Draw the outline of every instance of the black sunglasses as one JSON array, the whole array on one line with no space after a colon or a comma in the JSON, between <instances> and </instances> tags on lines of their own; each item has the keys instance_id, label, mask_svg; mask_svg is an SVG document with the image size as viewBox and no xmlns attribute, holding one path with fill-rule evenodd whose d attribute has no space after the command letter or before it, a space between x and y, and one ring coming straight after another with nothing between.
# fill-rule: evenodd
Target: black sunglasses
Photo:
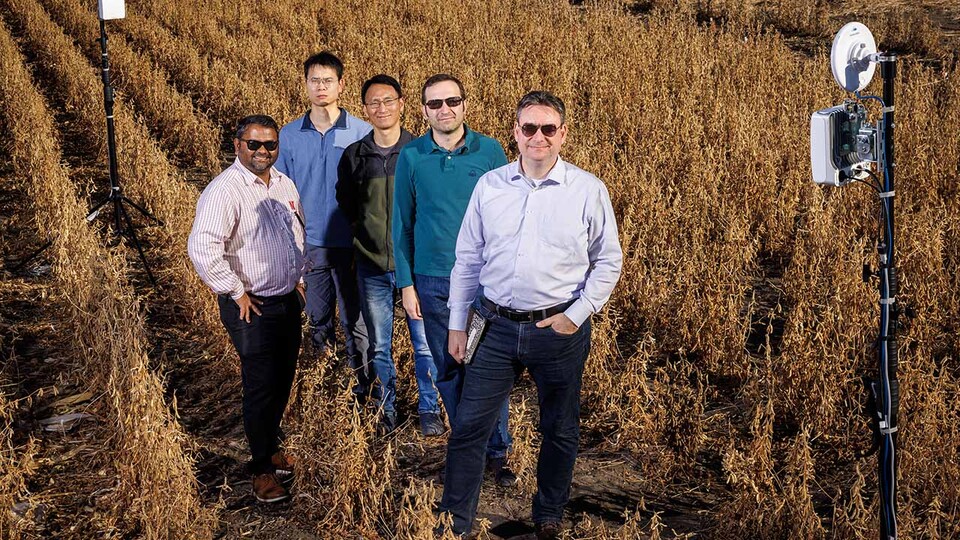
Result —
<instances>
[{"instance_id":1,"label":"black sunglasses","mask_svg":"<svg viewBox=\"0 0 960 540\"><path fill-rule=\"evenodd\" d=\"M427 101L424 103L427 108L434 110L440 109L445 102L448 107L453 108L458 106L464 102L465 98L457 96L458 97L449 97L445 99L435 99Z\"/></svg>"},{"instance_id":2,"label":"black sunglasses","mask_svg":"<svg viewBox=\"0 0 960 540\"><path fill-rule=\"evenodd\" d=\"M557 133L559 126L552 124L541 125L529 123L526 123L520 126L520 130L525 137L531 137L535 136L538 130L542 132L545 137L552 137Z\"/></svg>"},{"instance_id":3,"label":"black sunglasses","mask_svg":"<svg viewBox=\"0 0 960 540\"><path fill-rule=\"evenodd\" d=\"M262 141L251 139L247 140L239 139L245 143L250 151L254 152L258 151L263 146L269 153L277 149L279 142L276 140Z\"/></svg>"}]
</instances>

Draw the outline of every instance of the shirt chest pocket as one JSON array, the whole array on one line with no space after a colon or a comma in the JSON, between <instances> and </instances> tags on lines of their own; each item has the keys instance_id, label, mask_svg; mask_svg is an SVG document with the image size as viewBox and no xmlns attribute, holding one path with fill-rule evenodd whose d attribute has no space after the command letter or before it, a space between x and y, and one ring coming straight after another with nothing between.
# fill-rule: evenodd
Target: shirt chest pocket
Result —
<instances>
[{"instance_id":1,"label":"shirt chest pocket","mask_svg":"<svg viewBox=\"0 0 960 540\"><path fill-rule=\"evenodd\" d=\"M540 216L538 241L551 254L564 255L576 258L585 257L587 252L588 236L588 225L581 214L557 208Z\"/></svg>"}]
</instances>

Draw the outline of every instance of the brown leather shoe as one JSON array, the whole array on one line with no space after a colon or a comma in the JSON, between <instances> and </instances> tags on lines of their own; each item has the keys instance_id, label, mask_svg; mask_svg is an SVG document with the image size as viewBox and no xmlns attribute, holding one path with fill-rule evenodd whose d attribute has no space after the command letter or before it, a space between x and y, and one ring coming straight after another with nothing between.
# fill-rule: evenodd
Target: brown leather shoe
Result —
<instances>
[{"instance_id":1,"label":"brown leather shoe","mask_svg":"<svg viewBox=\"0 0 960 540\"><path fill-rule=\"evenodd\" d=\"M282 501L289 498L289 494L274 473L256 474L253 479L253 490L257 500L266 503L273 503Z\"/></svg>"},{"instance_id":2,"label":"brown leather shoe","mask_svg":"<svg viewBox=\"0 0 960 540\"><path fill-rule=\"evenodd\" d=\"M295 469L295 459L284 451L280 450L271 456L271 464L275 467L275 472L278 478L282 483L287 484L293 480Z\"/></svg>"},{"instance_id":3,"label":"brown leather shoe","mask_svg":"<svg viewBox=\"0 0 960 540\"><path fill-rule=\"evenodd\" d=\"M293 474L295 465L295 458L283 450L279 450L271 456L271 464L277 469Z\"/></svg>"}]
</instances>

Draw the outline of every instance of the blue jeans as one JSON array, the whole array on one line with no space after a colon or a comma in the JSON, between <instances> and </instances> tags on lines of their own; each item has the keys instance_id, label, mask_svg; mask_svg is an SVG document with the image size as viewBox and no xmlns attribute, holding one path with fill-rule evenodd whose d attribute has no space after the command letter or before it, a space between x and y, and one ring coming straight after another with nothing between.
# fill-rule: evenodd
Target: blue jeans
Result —
<instances>
[{"instance_id":1,"label":"blue jeans","mask_svg":"<svg viewBox=\"0 0 960 540\"><path fill-rule=\"evenodd\" d=\"M542 439L537 469L538 490L533 498L533 519L535 523L560 522L568 499L579 442L579 401L583 370L590 346L590 323L589 319L572 335L562 335L549 328L538 328L532 323L517 323L498 316L480 306L477 311L491 322L471 364L467 368L458 412L448 442L444 488L440 510L452 514L454 533L463 534L470 532L477 508L484 469L484 442L494 430L501 402L508 396L517 377L527 368L537 387L540 416L539 427Z\"/></svg>"},{"instance_id":2,"label":"blue jeans","mask_svg":"<svg viewBox=\"0 0 960 540\"><path fill-rule=\"evenodd\" d=\"M448 326L450 313L447 304L449 292L449 278L437 277L415 274L414 279L415 287L418 294L427 340L437 371L435 381L451 424L456 423L464 380L465 366L452 358L448 351ZM491 458L505 457L512 444L508 423L509 391L503 396L499 407L500 413L496 428L488 437L486 453Z\"/></svg>"},{"instance_id":3,"label":"blue jeans","mask_svg":"<svg viewBox=\"0 0 960 540\"><path fill-rule=\"evenodd\" d=\"M358 261L357 272L363 317L366 323L370 341L370 356L374 373L380 382L381 392L381 400L379 404L385 413L395 413L396 380L397 374L392 355L392 342L396 283L394 272L385 272ZM425 335L423 321L406 318L414 352L415 372L418 389L418 413L439 413L439 396L434 384L436 369Z\"/></svg>"},{"instance_id":4,"label":"blue jeans","mask_svg":"<svg viewBox=\"0 0 960 540\"><path fill-rule=\"evenodd\" d=\"M368 346L367 330L362 317L354 263L354 253L352 248L325 248L306 244L305 255L307 262L307 270L304 276L306 284L306 309L309 319L309 331L313 344L321 351L332 346L335 340L334 314L338 305L341 324L345 335L345 349L350 367L357 376L357 382L352 391L363 401L371 390L372 373L368 363Z\"/></svg>"}]
</instances>

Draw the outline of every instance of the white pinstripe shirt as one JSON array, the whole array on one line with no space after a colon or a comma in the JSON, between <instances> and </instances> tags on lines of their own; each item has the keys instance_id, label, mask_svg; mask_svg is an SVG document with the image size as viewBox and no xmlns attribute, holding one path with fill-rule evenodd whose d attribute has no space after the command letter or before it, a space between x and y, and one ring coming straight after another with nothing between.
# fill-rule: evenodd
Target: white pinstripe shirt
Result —
<instances>
[{"instance_id":1,"label":"white pinstripe shirt","mask_svg":"<svg viewBox=\"0 0 960 540\"><path fill-rule=\"evenodd\" d=\"M301 278L304 268L304 232L299 195L291 179L271 167L269 187L236 159L233 164L219 175L205 188L198 201L196 215L188 242L188 254L202 280L217 294L228 294L235 300L247 292L259 296L276 296L290 293Z\"/></svg>"}]
</instances>

